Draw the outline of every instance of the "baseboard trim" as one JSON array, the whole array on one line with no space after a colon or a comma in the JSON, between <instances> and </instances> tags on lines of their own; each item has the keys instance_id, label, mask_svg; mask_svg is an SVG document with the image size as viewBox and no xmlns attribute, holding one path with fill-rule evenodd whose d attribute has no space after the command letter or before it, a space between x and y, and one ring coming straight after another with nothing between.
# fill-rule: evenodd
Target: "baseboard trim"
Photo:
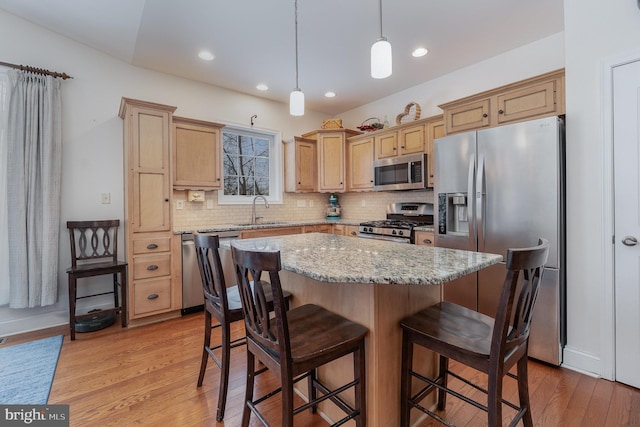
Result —
<instances>
[{"instance_id":1,"label":"baseboard trim","mask_svg":"<svg viewBox=\"0 0 640 427\"><path fill-rule=\"evenodd\" d=\"M572 348L569 346L565 346L563 353L563 360L562 367L570 369L581 373L587 375L598 378L602 378L602 360L598 357L596 355Z\"/></svg>"}]
</instances>

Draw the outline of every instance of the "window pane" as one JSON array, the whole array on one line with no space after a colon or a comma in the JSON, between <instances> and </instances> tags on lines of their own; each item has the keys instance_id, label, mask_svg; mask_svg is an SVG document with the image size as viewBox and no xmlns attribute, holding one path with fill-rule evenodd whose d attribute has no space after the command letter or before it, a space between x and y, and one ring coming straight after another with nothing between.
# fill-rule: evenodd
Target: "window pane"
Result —
<instances>
[{"instance_id":1,"label":"window pane","mask_svg":"<svg viewBox=\"0 0 640 427\"><path fill-rule=\"evenodd\" d=\"M224 194L227 195L237 195L238 193L238 180L237 176L226 176L224 179Z\"/></svg>"},{"instance_id":2,"label":"window pane","mask_svg":"<svg viewBox=\"0 0 640 427\"><path fill-rule=\"evenodd\" d=\"M223 152L224 196L248 196L261 195L270 196L270 172L274 161L271 157L274 141L272 137L249 130L245 131L228 128L223 133ZM276 180L275 187L279 185Z\"/></svg>"}]
</instances>

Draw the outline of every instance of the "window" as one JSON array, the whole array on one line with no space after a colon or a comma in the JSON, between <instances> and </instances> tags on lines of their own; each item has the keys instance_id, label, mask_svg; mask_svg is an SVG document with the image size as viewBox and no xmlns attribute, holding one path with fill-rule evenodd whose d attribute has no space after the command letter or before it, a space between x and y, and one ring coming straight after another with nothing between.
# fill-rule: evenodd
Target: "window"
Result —
<instances>
[{"instance_id":1,"label":"window","mask_svg":"<svg viewBox=\"0 0 640 427\"><path fill-rule=\"evenodd\" d=\"M255 195L263 195L269 202L282 203L282 183L281 150L280 145L275 142L280 140L280 133L274 132L228 126L223 129L222 138L223 172L223 189L218 192L218 203L223 204L240 204L251 203Z\"/></svg>"}]
</instances>

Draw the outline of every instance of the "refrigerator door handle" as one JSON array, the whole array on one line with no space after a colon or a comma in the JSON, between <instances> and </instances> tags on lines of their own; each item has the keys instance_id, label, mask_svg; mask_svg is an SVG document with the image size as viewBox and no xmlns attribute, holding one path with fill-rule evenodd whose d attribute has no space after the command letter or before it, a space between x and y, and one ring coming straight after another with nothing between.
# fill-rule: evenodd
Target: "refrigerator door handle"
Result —
<instances>
[{"instance_id":1,"label":"refrigerator door handle","mask_svg":"<svg viewBox=\"0 0 640 427\"><path fill-rule=\"evenodd\" d=\"M477 228L478 240L478 250L484 250L485 241L484 243L485 230L484 198L486 192L485 185L485 165L484 156L479 156L476 182L475 203L475 215L476 221L475 227Z\"/></svg>"},{"instance_id":2,"label":"refrigerator door handle","mask_svg":"<svg viewBox=\"0 0 640 427\"><path fill-rule=\"evenodd\" d=\"M468 217L472 219L469 223L469 240L471 248L475 248L477 235L476 224L473 220L475 217L476 202L475 201L475 162L476 164L475 154L472 154L469 161L468 179L467 200Z\"/></svg>"}]
</instances>

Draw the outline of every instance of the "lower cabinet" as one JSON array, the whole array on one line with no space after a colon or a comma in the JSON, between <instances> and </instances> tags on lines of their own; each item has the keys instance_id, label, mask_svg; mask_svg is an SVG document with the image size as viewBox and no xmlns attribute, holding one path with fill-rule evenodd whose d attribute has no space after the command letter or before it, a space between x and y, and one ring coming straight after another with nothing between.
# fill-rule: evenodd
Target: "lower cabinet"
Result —
<instances>
[{"instance_id":1,"label":"lower cabinet","mask_svg":"<svg viewBox=\"0 0 640 427\"><path fill-rule=\"evenodd\" d=\"M334 224L333 233L333 234L346 236L349 237L357 237L359 228L358 226L349 225L341 224Z\"/></svg>"},{"instance_id":2,"label":"lower cabinet","mask_svg":"<svg viewBox=\"0 0 640 427\"><path fill-rule=\"evenodd\" d=\"M430 246L434 247L434 232L424 231L416 231L415 234L415 244L420 245Z\"/></svg>"},{"instance_id":3,"label":"lower cabinet","mask_svg":"<svg viewBox=\"0 0 640 427\"><path fill-rule=\"evenodd\" d=\"M293 227L279 227L259 229L243 230L240 232L239 237L240 239L265 237L274 236L296 234L303 234L303 226L295 226Z\"/></svg>"},{"instance_id":4,"label":"lower cabinet","mask_svg":"<svg viewBox=\"0 0 640 427\"><path fill-rule=\"evenodd\" d=\"M331 234L333 230L333 225L331 224L319 224L315 225L305 225L303 231L305 233L311 233L315 232L322 233L326 233Z\"/></svg>"},{"instance_id":5,"label":"lower cabinet","mask_svg":"<svg viewBox=\"0 0 640 427\"><path fill-rule=\"evenodd\" d=\"M180 236L164 232L156 233L134 233L130 245L132 255L129 267L129 275L132 279L129 283L129 289L130 319L134 320L172 312L178 312L181 307L181 275Z\"/></svg>"}]
</instances>

